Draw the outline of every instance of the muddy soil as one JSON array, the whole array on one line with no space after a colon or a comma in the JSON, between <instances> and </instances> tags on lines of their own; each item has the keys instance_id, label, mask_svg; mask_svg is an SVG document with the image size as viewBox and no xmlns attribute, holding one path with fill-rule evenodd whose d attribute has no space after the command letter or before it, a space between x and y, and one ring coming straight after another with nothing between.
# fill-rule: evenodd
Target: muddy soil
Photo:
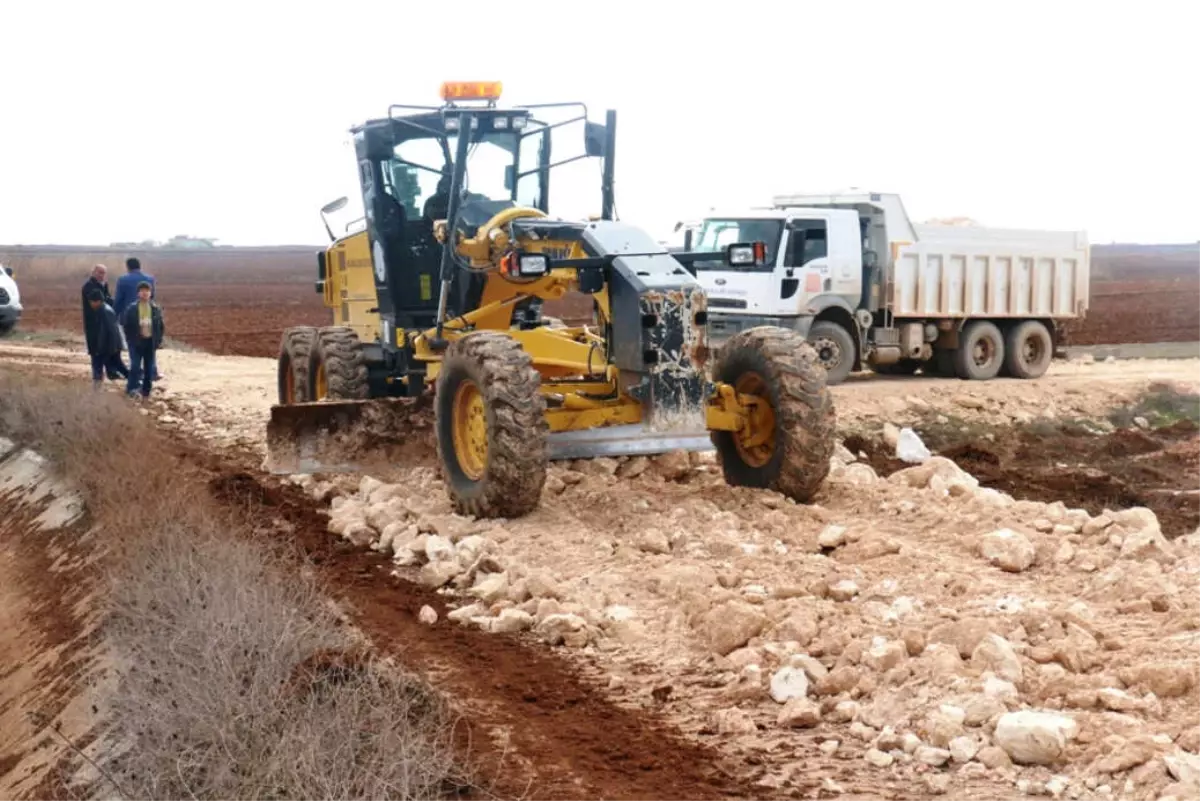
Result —
<instances>
[{"instance_id":1,"label":"muddy soil","mask_svg":"<svg viewBox=\"0 0 1200 801\"><path fill-rule=\"evenodd\" d=\"M1037 424L997 428L982 436L975 429L966 435L935 426L919 431L933 452L951 459L986 486L1010 494L1017 499L1047 502L1060 501L1098 516L1104 510L1143 506L1155 511L1166 537L1173 538L1191 533L1200 526L1200 430L1192 420L1181 420L1170 425L1147 431L1133 427L1100 434L1078 426ZM868 462L883 476L906 467L880 439L857 435L846 438L846 445L853 453L866 453Z\"/></svg>"}]
</instances>

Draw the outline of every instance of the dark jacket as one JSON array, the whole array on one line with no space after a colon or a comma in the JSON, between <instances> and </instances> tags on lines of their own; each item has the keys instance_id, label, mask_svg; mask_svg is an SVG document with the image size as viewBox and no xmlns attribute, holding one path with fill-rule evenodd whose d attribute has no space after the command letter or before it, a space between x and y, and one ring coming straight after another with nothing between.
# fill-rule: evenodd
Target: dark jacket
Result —
<instances>
[{"instance_id":1,"label":"dark jacket","mask_svg":"<svg viewBox=\"0 0 1200 801\"><path fill-rule=\"evenodd\" d=\"M137 287L143 280L151 285L151 300L155 299L155 279L150 275L138 270L128 272L117 279L115 303L113 305L115 311L122 321L125 310L137 301Z\"/></svg>"},{"instance_id":2,"label":"dark jacket","mask_svg":"<svg viewBox=\"0 0 1200 801\"><path fill-rule=\"evenodd\" d=\"M116 313L110 305L106 304L98 310L89 309L98 319L95 343L89 342L89 353L104 356L113 356L122 352L122 343Z\"/></svg>"},{"instance_id":3,"label":"dark jacket","mask_svg":"<svg viewBox=\"0 0 1200 801\"><path fill-rule=\"evenodd\" d=\"M137 307L138 303L136 297L120 316L120 322L125 334L127 346L131 352L136 348L141 346L147 341L142 339L140 330ZM155 350L161 347L165 331L165 326L161 309L152 299L151 303L152 334L151 341Z\"/></svg>"},{"instance_id":4,"label":"dark jacket","mask_svg":"<svg viewBox=\"0 0 1200 801\"><path fill-rule=\"evenodd\" d=\"M81 289L84 330L89 352L93 352L96 345L96 337L101 325L101 314L91 308L87 296L90 290L98 289L102 292L105 304L109 306L114 306L113 300L107 284L100 282L90 276L83 285Z\"/></svg>"}]
</instances>

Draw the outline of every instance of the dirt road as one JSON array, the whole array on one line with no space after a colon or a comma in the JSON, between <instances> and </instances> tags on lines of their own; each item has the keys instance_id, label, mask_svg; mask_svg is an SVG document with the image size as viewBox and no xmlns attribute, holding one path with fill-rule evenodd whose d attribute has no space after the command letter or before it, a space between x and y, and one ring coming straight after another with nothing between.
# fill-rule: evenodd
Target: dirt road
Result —
<instances>
[{"instance_id":1,"label":"dirt road","mask_svg":"<svg viewBox=\"0 0 1200 801\"><path fill-rule=\"evenodd\" d=\"M335 549L364 561L340 574L381 622L398 603L407 619L417 598L444 598L471 637L520 638L527 648L550 642L626 714L666 721L697 744L717 749L741 786L775 797L1006 797L1019 793L1095 798L1181 796L1200 742L1200 601L1192 591L1200 568L1200 537L1163 538L1160 521L1151 511L1089 508L1077 497L1021 499L1019 481L993 489L974 478L946 459L896 472L864 449L893 426L919 422L941 437L956 431L1008 459L1020 451L1003 426L1049 425L1047 437L1092 436L1101 448L1132 447L1130 436L1104 418L1116 407L1133 407L1152 389L1175 395L1200 392L1200 361L1174 360L1056 365L1042 381L970 383L935 378L855 380L834 389L842 437L860 437L869 465L845 450L815 504L800 507L773 493L728 488L709 457L555 464L539 511L519 521L472 521L453 515L432 468L399 469L381 478L301 485L333 503L329 526L346 538L314 539L305 546L313 555ZM165 352L163 401L145 409L163 425L216 446L242 446L260 454L274 386L273 361ZM84 377L84 358L64 346L37 348L0 344L0 361ZM1175 448L1179 487L1200 486L1200 467L1189 453L1197 434L1187 421L1154 433L1156 452ZM588 751L581 732L610 724L591 720L570 732L579 770L642 758L654 746L637 740L624 756L603 749ZM478 669L495 670L502 693L520 690L522 664L515 653ZM1033 724L1049 728L1033 738L1054 753L1026 754L1019 742ZM442 616L436 626L443 638L461 624ZM372 636L417 636L380 624ZM1086 470L1052 460L1040 470ZM396 576L378 569L394 551ZM565 697L552 708L570 710L581 702ZM1010 717L1021 710L1037 710L1040 718ZM413 586L446 587L438 597Z\"/></svg>"}]
</instances>

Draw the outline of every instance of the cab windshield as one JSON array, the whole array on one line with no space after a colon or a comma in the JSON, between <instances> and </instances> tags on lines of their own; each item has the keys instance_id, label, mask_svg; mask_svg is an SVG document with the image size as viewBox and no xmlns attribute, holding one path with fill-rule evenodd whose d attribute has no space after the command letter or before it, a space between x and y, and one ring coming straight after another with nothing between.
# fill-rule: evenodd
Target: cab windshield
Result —
<instances>
[{"instance_id":1,"label":"cab windshield","mask_svg":"<svg viewBox=\"0 0 1200 801\"><path fill-rule=\"evenodd\" d=\"M555 110L539 109L539 117L528 116L521 130L471 132L464 182L465 201L512 202L520 206L537 208L564 217L585 216L599 212L599 169L584 152L585 117L579 116L579 108L571 107L555 115ZM383 171L386 190L404 204L410 216L424 215L428 204L435 213L446 205L459 134L447 132L444 137L432 136L409 139L398 143ZM555 198L553 209L547 197L551 172L554 176Z\"/></svg>"},{"instance_id":2,"label":"cab windshield","mask_svg":"<svg viewBox=\"0 0 1200 801\"><path fill-rule=\"evenodd\" d=\"M731 244L761 241L766 244L766 259L762 266L731 267L722 258L711 261L700 261L693 263L697 270L712 270L758 272L771 272L775 266L777 249L782 236L783 221L774 219L705 219L698 231L692 243L692 251L722 253Z\"/></svg>"},{"instance_id":3,"label":"cab windshield","mask_svg":"<svg viewBox=\"0 0 1200 801\"><path fill-rule=\"evenodd\" d=\"M397 145L384 173L385 189L404 205L412 218L418 217L425 213L426 206L437 202L435 196L439 195L439 182L443 183L442 194L449 191L451 157L457 145L457 135L449 135L445 140L429 138L408 140ZM477 195L491 201L511 199L511 190L506 186L509 169L514 162L513 153L518 146L517 133L489 133L480 136L469 146L464 190L470 195ZM531 183L526 189L537 190ZM536 181L537 175L528 177Z\"/></svg>"}]
</instances>

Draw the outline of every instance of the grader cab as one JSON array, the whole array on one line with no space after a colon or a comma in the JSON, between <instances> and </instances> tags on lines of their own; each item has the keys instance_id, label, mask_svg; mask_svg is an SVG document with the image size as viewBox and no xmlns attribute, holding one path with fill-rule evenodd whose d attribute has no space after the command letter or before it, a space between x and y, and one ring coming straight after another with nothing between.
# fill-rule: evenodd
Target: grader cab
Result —
<instances>
[{"instance_id":1,"label":"grader cab","mask_svg":"<svg viewBox=\"0 0 1200 801\"><path fill-rule=\"evenodd\" d=\"M791 331L767 327L748 330L726 344L715 364L708 364L706 295L686 266L713 253L670 253L642 230L614 218L615 112L608 111L604 125L591 122L582 103L499 107L499 83L449 83L442 86L443 106L392 106L387 117L352 128L365 216L363 229L335 239L318 258L318 287L333 312L334 326L286 330L279 358L279 405L273 407L268 434L270 468L277 473L355 470L379 445L411 446L413 438L432 434L448 493L461 513L484 517L518 517L538 506L549 460L713 448L730 484L774 488L800 501L809 500L828 472L833 446L834 408L812 348ZM600 216L570 221L550 215L550 176L566 163L600 159ZM592 324L565 326L544 317L541 306L572 291L591 297ZM762 243L731 244L721 256L733 265L751 264L765 256ZM582 153L558 158L555 147L571 124L583 129ZM432 432L423 432L408 418L424 404L433 406ZM553 121L548 116L566 111L576 116Z\"/></svg>"}]
</instances>

